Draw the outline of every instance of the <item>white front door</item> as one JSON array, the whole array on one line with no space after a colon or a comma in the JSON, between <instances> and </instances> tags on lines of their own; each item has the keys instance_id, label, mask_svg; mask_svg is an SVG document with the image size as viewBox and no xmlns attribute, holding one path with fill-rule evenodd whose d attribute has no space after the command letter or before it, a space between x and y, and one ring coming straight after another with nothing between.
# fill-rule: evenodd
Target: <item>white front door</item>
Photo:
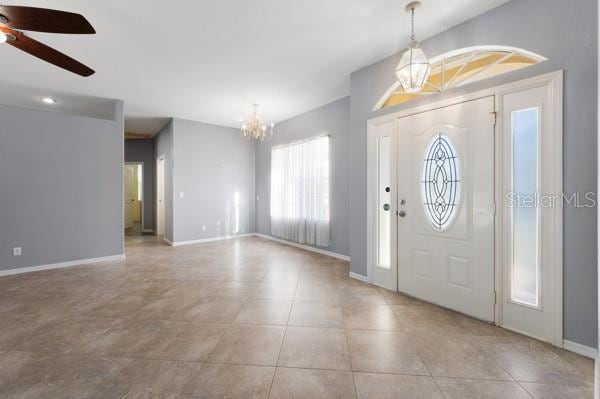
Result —
<instances>
[{"instance_id":1,"label":"white front door","mask_svg":"<svg viewBox=\"0 0 600 399\"><path fill-rule=\"evenodd\" d=\"M397 119L397 201L398 211L397 238L398 290L421 299L488 321L494 321L495 300L494 279L494 96L479 99Z\"/></svg>"}]
</instances>

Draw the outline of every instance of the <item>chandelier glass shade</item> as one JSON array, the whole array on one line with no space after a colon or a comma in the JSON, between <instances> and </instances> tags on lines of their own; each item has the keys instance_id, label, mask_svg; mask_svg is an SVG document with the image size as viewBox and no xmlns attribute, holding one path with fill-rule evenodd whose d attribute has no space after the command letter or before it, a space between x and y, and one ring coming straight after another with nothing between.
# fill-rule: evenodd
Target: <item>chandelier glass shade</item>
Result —
<instances>
[{"instance_id":1,"label":"chandelier glass shade","mask_svg":"<svg viewBox=\"0 0 600 399\"><path fill-rule=\"evenodd\" d=\"M431 67L425 54L420 48L415 47L407 49L402 56L400 61L396 69L396 76L402 87L405 93L410 93L417 92L421 90L429 78Z\"/></svg>"},{"instance_id":2,"label":"chandelier glass shade","mask_svg":"<svg viewBox=\"0 0 600 399\"><path fill-rule=\"evenodd\" d=\"M272 137L274 132L274 126L273 122L268 125L261 124L260 119L258 115L258 104L253 104L254 109L252 117L247 122L240 118L240 128L241 132L244 137L262 141L263 140Z\"/></svg>"},{"instance_id":3,"label":"chandelier glass shade","mask_svg":"<svg viewBox=\"0 0 600 399\"><path fill-rule=\"evenodd\" d=\"M406 5L406 11L411 14L411 41L408 48L403 54L399 63L396 69L396 76L404 92L409 93L419 92L427 82L431 71L431 66L423 50L419 48L414 31L414 12L416 8L420 6L420 2L415 1Z\"/></svg>"}]
</instances>

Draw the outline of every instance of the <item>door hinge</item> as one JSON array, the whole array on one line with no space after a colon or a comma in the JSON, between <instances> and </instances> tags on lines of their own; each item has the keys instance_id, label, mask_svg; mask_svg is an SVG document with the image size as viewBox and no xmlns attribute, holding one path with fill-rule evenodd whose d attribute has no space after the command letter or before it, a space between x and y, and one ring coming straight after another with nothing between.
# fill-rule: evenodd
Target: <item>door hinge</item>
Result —
<instances>
[{"instance_id":1,"label":"door hinge","mask_svg":"<svg viewBox=\"0 0 600 399\"><path fill-rule=\"evenodd\" d=\"M494 112L490 112L490 119L493 126L496 126L497 120L497 112L493 111Z\"/></svg>"},{"instance_id":2,"label":"door hinge","mask_svg":"<svg viewBox=\"0 0 600 399\"><path fill-rule=\"evenodd\" d=\"M494 305L498 304L497 303L497 294L495 290L492 293L492 300Z\"/></svg>"}]
</instances>

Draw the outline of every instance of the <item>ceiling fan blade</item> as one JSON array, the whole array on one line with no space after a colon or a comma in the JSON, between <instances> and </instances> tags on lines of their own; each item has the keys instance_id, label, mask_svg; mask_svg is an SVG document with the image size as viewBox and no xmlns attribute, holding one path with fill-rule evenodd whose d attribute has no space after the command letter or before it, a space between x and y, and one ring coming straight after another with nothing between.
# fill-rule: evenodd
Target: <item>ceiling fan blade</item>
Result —
<instances>
[{"instance_id":1,"label":"ceiling fan blade","mask_svg":"<svg viewBox=\"0 0 600 399\"><path fill-rule=\"evenodd\" d=\"M80 14L49 9L21 6L0 6L0 15L6 18L6 23L0 16L0 22L13 29L33 31L53 33L80 34L94 34L95 31L91 24Z\"/></svg>"},{"instance_id":2,"label":"ceiling fan blade","mask_svg":"<svg viewBox=\"0 0 600 399\"><path fill-rule=\"evenodd\" d=\"M0 30L14 37L16 39L7 41L6 43L36 57L76 74L86 77L96 73L92 69L70 57L46 45L27 36L20 32L0 26Z\"/></svg>"}]
</instances>

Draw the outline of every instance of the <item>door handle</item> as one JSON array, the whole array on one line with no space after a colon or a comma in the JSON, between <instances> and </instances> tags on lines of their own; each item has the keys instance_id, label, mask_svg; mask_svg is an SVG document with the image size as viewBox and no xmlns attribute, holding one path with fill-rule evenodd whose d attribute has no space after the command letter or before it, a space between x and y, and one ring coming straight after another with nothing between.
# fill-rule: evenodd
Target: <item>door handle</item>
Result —
<instances>
[{"instance_id":1,"label":"door handle","mask_svg":"<svg viewBox=\"0 0 600 399\"><path fill-rule=\"evenodd\" d=\"M404 218L406 216L406 212L402 210L400 212L399 210L398 216Z\"/></svg>"}]
</instances>

